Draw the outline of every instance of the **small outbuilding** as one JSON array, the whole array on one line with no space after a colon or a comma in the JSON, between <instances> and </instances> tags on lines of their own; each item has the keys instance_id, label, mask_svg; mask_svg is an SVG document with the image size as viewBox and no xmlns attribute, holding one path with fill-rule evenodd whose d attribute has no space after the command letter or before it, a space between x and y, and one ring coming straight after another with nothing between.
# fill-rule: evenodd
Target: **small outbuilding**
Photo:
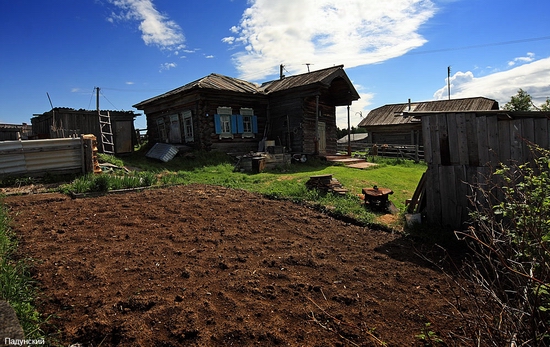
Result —
<instances>
[{"instance_id":1,"label":"small outbuilding","mask_svg":"<svg viewBox=\"0 0 550 347\"><path fill-rule=\"evenodd\" d=\"M0 124L0 141L7 141L12 140L27 139L31 132L31 126L26 123L20 124Z\"/></svg>"},{"instance_id":2,"label":"small outbuilding","mask_svg":"<svg viewBox=\"0 0 550 347\"><path fill-rule=\"evenodd\" d=\"M351 105L352 101L360 98L341 65L288 77L281 75L279 79L259 85L251 82L217 74L212 74L165 93L143 101L133 106L146 114L149 140L152 144L159 142L175 144L184 144L198 149L240 153L262 150L267 141L277 146L285 147L287 152L307 154L326 154L337 153L336 107Z\"/></svg>"},{"instance_id":3,"label":"small outbuilding","mask_svg":"<svg viewBox=\"0 0 550 347\"><path fill-rule=\"evenodd\" d=\"M497 101L483 97L417 102L411 102L385 105L372 110L368 114L358 125L358 127L365 128L369 134L368 141L372 144L420 145L423 143L422 126L420 118L414 116L413 112L463 112L478 111L499 110L499 105Z\"/></svg>"},{"instance_id":4,"label":"small outbuilding","mask_svg":"<svg viewBox=\"0 0 550 347\"><path fill-rule=\"evenodd\" d=\"M85 110L81 109L77 110L70 108L55 108L42 114L36 115L31 119L33 137L42 139L55 138L64 138L74 136L80 136L80 134L92 134L96 136L98 143L98 149L101 153L103 147L101 129L100 118L97 110ZM124 154L133 152L134 145L137 145L137 138L134 126L135 117L140 115L130 111L110 111L102 110L98 111L103 115L109 114L110 118L110 129L114 146L114 154Z\"/></svg>"}]
</instances>

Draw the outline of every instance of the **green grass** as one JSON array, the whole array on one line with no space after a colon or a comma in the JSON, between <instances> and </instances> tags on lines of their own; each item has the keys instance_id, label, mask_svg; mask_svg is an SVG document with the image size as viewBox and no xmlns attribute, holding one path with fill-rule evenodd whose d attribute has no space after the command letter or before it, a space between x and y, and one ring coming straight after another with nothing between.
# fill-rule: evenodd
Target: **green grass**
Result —
<instances>
[{"instance_id":1,"label":"green grass","mask_svg":"<svg viewBox=\"0 0 550 347\"><path fill-rule=\"evenodd\" d=\"M44 338L43 334L40 328L41 324L44 323L33 304L35 293L34 283L28 271L27 263L23 260L17 260L13 258L17 247L17 241L15 236L9 226L9 219L6 207L2 203L0 206L0 299L7 301L14 308L25 335L25 339L40 339Z\"/></svg>"},{"instance_id":2,"label":"green grass","mask_svg":"<svg viewBox=\"0 0 550 347\"><path fill-rule=\"evenodd\" d=\"M76 193L93 192L147 186L158 186L191 184L195 183L224 186L229 188L242 189L278 199L287 199L300 203L307 203L338 216L350 217L364 224L379 223L376 214L364 208L358 196L362 190L375 185L392 189L394 193L389 199L403 212L405 208L405 200L411 198L422 174L426 169L425 164L399 159L377 159L377 166L364 170L354 169L316 159L282 168L255 174L234 171L235 159L225 154L216 152L194 152L188 155L178 156L166 163L146 158L143 152L136 152L131 155L119 158L104 155L102 159L117 165L135 168L139 170L131 173L114 173L84 176L61 188L65 192L71 191ZM344 197L309 190L304 186L311 175L331 174L350 192Z\"/></svg>"}]
</instances>

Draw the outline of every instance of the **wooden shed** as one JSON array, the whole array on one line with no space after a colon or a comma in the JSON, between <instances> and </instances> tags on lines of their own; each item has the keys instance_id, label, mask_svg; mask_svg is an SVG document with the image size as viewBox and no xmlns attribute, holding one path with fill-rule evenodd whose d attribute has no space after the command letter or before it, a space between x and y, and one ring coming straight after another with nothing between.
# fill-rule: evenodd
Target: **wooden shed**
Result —
<instances>
[{"instance_id":1,"label":"wooden shed","mask_svg":"<svg viewBox=\"0 0 550 347\"><path fill-rule=\"evenodd\" d=\"M98 148L101 153L102 149L102 140L98 110L85 110L81 109L77 110L70 108L55 108L49 111L31 118L32 132L34 137L43 139L52 138L62 138L81 135L79 134L92 134L96 136L98 143ZM110 117L114 146L114 154L120 154L131 153L137 142L136 134L134 124L135 117L139 115L131 111L112 111L100 110L101 114L105 114L109 113Z\"/></svg>"},{"instance_id":2,"label":"wooden shed","mask_svg":"<svg viewBox=\"0 0 550 347\"><path fill-rule=\"evenodd\" d=\"M412 102L396 104L388 104L370 111L366 117L359 123L358 127L365 128L370 135L369 142L379 144L422 145L423 142L422 127L420 119L415 117L410 113L423 112L461 112L483 110L498 110L499 106L497 101L482 97L416 102Z\"/></svg>"},{"instance_id":3,"label":"wooden shed","mask_svg":"<svg viewBox=\"0 0 550 347\"><path fill-rule=\"evenodd\" d=\"M536 144L543 148L550 149L550 112L476 111L478 112L458 112L443 113L437 112L416 114L421 118L424 136L424 147L425 159L428 165L424 186L425 214L429 224L443 225L455 229L462 229L467 221L470 207L468 196L472 196L471 184L483 183L486 177L501 163L524 163L531 160L528 142Z\"/></svg>"},{"instance_id":4,"label":"wooden shed","mask_svg":"<svg viewBox=\"0 0 550 347\"><path fill-rule=\"evenodd\" d=\"M0 141L7 141L12 140L27 139L31 132L31 127L26 122L21 124L0 124Z\"/></svg>"},{"instance_id":5,"label":"wooden shed","mask_svg":"<svg viewBox=\"0 0 550 347\"><path fill-rule=\"evenodd\" d=\"M217 74L212 74L168 92L138 103L134 107L146 112L148 133L151 143L164 142L175 144L184 144L200 149L239 153L259 150L261 140L273 140L276 145L283 146L290 152L312 154L336 153L336 106L350 105L353 100L357 100L359 96L343 70L343 65L289 77L285 77L259 85L242 80Z\"/></svg>"}]
</instances>

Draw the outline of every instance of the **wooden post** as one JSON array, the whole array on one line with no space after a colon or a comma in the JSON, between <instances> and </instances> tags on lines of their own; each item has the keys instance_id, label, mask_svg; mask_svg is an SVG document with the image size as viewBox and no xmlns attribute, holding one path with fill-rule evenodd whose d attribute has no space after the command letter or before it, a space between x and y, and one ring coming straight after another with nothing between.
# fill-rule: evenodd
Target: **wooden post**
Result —
<instances>
[{"instance_id":1,"label":"wooden post","mask_svg":"<svg viewBox=\"0 0 550 347\"><path fill-rule=\"evenodd\" d=\"M348 156L351 156L351 138L350 121L350 105L347 105L347 111L348 129L348 141L347 152Z\"/></svg>"}]
</instances>

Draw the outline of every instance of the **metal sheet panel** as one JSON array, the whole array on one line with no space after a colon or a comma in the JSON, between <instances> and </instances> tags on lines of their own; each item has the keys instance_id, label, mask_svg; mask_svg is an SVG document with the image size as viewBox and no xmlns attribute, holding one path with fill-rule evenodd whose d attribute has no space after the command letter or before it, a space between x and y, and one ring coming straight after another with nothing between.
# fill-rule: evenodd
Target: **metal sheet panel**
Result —
<instances>
[{"instance_id":1,"label":"metal sheet panel","mask_svg":"<svg viewBox=\"0 0 550 347\"><path fill-rule=\"evenodd\" d=\"M23 173L26 171L26 165L22 147L21 141L4 141L0 143L0 175Z\"/></svg>"},{"instance_id":2,"label":"metal sheet panel","mask_svg":"<svg viewBox=\"0 0 550 347\"><path fill-rule=\"evenodd\" d=\"M173 159L178 152L178 148L172 145L160 143L157 143L147 152L146 157L160 160L164 162L167 162Z\"/></svg>"},{"instance_id":3,"label":"metal sheet panel","mask_svg":"<svg viewBox=\"0 0 550 347\"><path fill-rule=\"evenodd\" d=\"M77 172L82 170L83 160L82 142L80 138L64 138L60 139L49 139L22 141L8 141L0 142L0 175L38 174L52 171L59 172Z\"/></svg>"}]
</instances>

